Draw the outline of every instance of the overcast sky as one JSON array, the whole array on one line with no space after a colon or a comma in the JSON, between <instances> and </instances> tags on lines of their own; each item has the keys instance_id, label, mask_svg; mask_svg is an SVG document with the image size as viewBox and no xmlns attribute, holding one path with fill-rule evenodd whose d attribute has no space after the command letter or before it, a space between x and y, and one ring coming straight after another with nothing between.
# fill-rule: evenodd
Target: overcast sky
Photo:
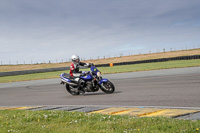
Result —
<instances>
[{"instance_id":1,"label":"overcast sky","mask_svg":"<svg viewBox=\"0 0 200 133\"><path fill-rule=\"evenodd\" d=\"M200 46L200 0L55 0L0 0L0 61L4 64L16 64L16 62L20 63L43 62L43 61L47 62L50 60L53 62L69 59L72 54L77 54L82 58L94 58L106 56L115 56L121 53L125 55L134 54L153 52L162 51L164 47L167 50L173 49L192 48Z\"/></svg>"}]
</instances>

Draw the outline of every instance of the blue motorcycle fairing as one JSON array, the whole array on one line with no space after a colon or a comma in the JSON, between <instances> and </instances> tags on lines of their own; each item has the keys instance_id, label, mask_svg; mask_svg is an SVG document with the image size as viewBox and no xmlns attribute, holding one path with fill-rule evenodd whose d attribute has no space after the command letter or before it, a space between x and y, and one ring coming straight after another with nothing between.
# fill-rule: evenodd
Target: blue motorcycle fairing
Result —
<instances>
[{"instance_id":1,"label":"blue motorcycle fairing","mask_svg":"<svg viewBox=\"0 0 200 133\"><path fill-rule=\"evenodd\" d=\"M89 81L93 79L93 78L90 73L86 76L80 77L82 79L86 81ZM92 72L92 74L97 75L97 72L101 72L94 66L90 66L92 67L90 68ZM84 73L86 73L85 71Z\"/></svg>"},{"instance_id":2,"label":"blue motorcycle fairing","mask_svg":"<svg viewBox=\"0 0 200 133\"><path fill-rule=\"evenodd\" d=\"M64 78L64 74L63 72L60 76L62 80L66 81L67 82L71 82L71 80L65 77Z\"/></svg>"},{"instance_id":3,"label":"blue motorcycle fairing","mask_svg":"<svg viewBox=\"0 0 200 133\"><path fill-rule=\"evenodd\" d=\"M101 84L104 82L108 82L108 79L103 79L98 83Z\"/></svg>"},{"instance_id":4,"label":"blue motorcycle fairing","mask_svg":"<svg viewBox=\"0 0 200 133\"><path fill-rule=\"evenodd\" d=\"M62 78L63 80L67 82L71 82L71 80L67 78Z\"/></svg>"},{"instance_id":5,"label":"blue motorcycle fairing","mask_svg":"<svg viewBox=\"0 0 200 133\"><path fill-rule=\"evenodd\" d=\"M79 77L82 79L86 81L92 80L94 78L89 74L86 76Z\"/></svg>"},{"instance_id":6,"label":"blue motorcycle fairing","mask_svg":"<svg viewBox=\"0 0 200 133\"><path fill-rule=\"evenodd\" d=\"M81 77L80 78L86 81L89 81L93 79L92 75L90 74L91 73L87 74L87 76L83 76ZM62 73L60 76L62 80L66 81L67 82L72 82L70 79L65 76L65 73ZM101 72L94 66L90 66L92 67L90 68L92 72L92 74L97 75L97 72ZM104 82L108 82L104 80L100 80L103 81L100 83ZM87 72L82 72L85 73Z\"/></svg>"},{"instance_id":7,"label":"blue motorcycle fairing","mask_svg":"<svg viewBox=\"0 0 200 133\"><path fill-rule=\"evenodd\" d=\"M94 66L91 66L91 70L94 75L97 75L97 72L101 72Z\"/></svg>"}]
</instances>

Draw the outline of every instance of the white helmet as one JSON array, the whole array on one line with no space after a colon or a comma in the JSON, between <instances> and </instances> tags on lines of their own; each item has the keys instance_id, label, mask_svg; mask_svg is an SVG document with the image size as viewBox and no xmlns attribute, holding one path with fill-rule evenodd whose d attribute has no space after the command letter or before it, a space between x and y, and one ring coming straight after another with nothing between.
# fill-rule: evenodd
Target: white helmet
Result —
<instances>
[{"instance_id":1,"label":"white helmet","mask_svg":"<svg viewBox=\"0 0 200 133\"><path fill-rule=\"evenodd\" d=\"M78 55L72 55L71 58L72 62L76 64L77 64L81 61L80 60Z\"/></svg>"}]
</instances>

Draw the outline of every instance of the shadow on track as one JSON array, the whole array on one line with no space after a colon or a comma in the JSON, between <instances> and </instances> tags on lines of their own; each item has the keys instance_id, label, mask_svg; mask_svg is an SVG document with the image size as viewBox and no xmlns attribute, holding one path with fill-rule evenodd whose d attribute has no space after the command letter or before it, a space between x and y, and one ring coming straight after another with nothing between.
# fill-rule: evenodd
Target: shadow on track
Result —
<instances>
[{"instance_id":1,"label":"shadow on track","mask_svg":"<svg viewBox=\"0 0 200 133\"><path fill-rule=\"evenodd\" d=\"M111 94L107 94L102 92L92 93L88 93L77 95L80 96L88 96L101 95L112 95L120 93L123 93L120 91L115 91L115 92Z\"/></svg>"}]
</instances>

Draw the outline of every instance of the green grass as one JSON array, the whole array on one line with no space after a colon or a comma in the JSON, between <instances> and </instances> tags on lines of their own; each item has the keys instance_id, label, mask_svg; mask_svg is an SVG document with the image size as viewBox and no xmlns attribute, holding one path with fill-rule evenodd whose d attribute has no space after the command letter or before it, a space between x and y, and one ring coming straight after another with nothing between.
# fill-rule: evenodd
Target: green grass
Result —
<instances>
[{"instance_id":1,"label":"green grass","mask_svg":"<svg viewBox=\"0 0 200 133\"><path fill-rule=\"evenodd\" d=\"M189 133L199 133L200 124L200 120L195 121L187 120L182 120L162 117L142 118L125 115L123 116L115 116L95 114L82 113L78 112L58 111L39 111L17 110L10 111L6 110L0 110L0 133L14 132L39 133L49 132L56 133L64 133L68 132L71 133L75 132L82 133L95 133L99 132L104 133L118 133L131 132L135 132L150 133L148 132L157 133L167 133L171 132L176 133L182 132Z\"/></svg>"},{"instance_id":2,"label":"green grass","mask_svg":"<svg viewBox=\"0 0 200 133\"><path fill-rule=\"evenodd\" d=\"M165 69L180 68L191 67L200 66L200 59L195 59L197 60L188 60L172 61L163 62L151 63L138 64L132 65L127 65L121 66L109 67L104 68L102 67L98 69L101 70L104 74L113 73L117 73L130 72L143 71L156 70Z\"/></svg>"},{"instance_id":3,"label":"green grass","mask_svg":"<svg viewBox=\"0 0 200 133\"><path fill-rule=\"evenodd\" d=\"M107 67L101 67L97 68L103 73L101 74L118 73L130 72L141 71L145 71L154 70L165 69L178 68L191 67L200 66L200 59L195 59L197 60L189 60L173 61L163 62L153 63L149 63L130 65L119 66ZM59 78L59 76L62 72L69 73L69 71L57 71L57 72L39 73L35 74L31 74L14 76L0 77L0 83L9 82L22 81L33 80L46 79L55 78ZM90 69L84 69L85 71Z\"/></svg>"},{"instance_id":4,"label":"green grass","mask_svg":"<svg viewBox=\"0 0 200 133\"><path fill-rule=\"evenodd\" d=\"M52 72L40 73L30 74L22 75L10 76L0 77L0 83L12 82L21 81L37 80L41 79L45 79L58 78L60 74L64 72L64 71L55 71L57 72ZM67 72L66 70L65 73L69 73L69 69Z\"/></svg>"}]
</instances>

